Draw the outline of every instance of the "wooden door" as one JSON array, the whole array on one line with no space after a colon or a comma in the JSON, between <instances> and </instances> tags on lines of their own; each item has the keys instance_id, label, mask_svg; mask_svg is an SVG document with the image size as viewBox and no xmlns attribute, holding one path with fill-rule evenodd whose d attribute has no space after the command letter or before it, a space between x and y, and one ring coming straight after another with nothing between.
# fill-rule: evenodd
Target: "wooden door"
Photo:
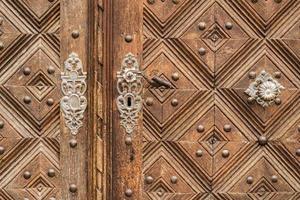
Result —
<instances>
[{"instance_id":1,"label":"wooden door","mask_svg":"<svg viewBox=\"0 0 300 200\"><path fill-rule=\"evenodd\" d=\"M47 200L90 199L87 190L87 141L86 102L87 70L87 40L88 36L87 11L87 1L43 0L1 0L0 5L0 160L0 200Z\"/></svg>"},{"instance_id":2,"label":"wooden door","mask_svg":"<svg viewBox=\"0 0 300 200\"><path fill-rule=\"evenodd\" d=\"M114 50L113 73L114 94L113 99L114 106L113 119L113 199L194 199L225 199L244 200L261 199L292 200L300 199L300 111L299 107L300 67L300 34L300 2L296 0L157 0L132 1L114 0L114 9L113 45ZM137 89L126 96L126 87L130 88L134 84L139 85L142 75L144 92L140 94ZM134 71L138 66L143 73L133 72L127 78L125 68ZM139 96L143 97L143 107L138 117L135 112L140 106ZM133 101L137 106L131 105Z\"/></svg>"}]
</instances>

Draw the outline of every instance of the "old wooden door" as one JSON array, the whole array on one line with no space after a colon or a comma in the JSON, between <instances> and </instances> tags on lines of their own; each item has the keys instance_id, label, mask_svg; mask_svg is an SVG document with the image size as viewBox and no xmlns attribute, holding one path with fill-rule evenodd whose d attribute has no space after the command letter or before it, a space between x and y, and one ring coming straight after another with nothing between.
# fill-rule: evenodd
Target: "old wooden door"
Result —
<instances>
[{"instance_id":1,"label":"old wooden door","mask_svg":"<svg viewBox=\"0 0 300 200\"><path fill-rule=\"evenodd\" d=\"M51 200L90 199L87 193L87 133L86 129L87 125L84 111L86 105L85 90L87 85L85 72L87 71L87 1L49 0L1 0L0 5L0 160L0 200Z\"/></svg>"},{"instance_id":2,"label":"old wooden door","mask_svg":"<svg viewBox=\"0 0 300 200\"><path fill-rule=\"evenodd\" d=\"M114 79L113 148L113 199L179 199L183 200L214 199L250 200L257 199L295 200L300 199L300 79L300 1L296 0L129 0L114 0L114 24L113 28L114 54L113 75ZM136 114L141 104L140 96L144 99L140 115ZM139 92L142 83L144 89L143 93Z\"/></svg>"}]
</instances>

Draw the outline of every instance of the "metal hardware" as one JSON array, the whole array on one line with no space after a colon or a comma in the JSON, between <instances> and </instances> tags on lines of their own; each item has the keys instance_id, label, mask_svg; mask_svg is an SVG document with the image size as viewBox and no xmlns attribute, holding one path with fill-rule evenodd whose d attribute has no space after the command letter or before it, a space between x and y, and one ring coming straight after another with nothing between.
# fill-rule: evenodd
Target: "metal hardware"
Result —
<instances>
[{"instance_id":1,"label":"metal hardware","mask_svg":"<svg viewBox=\"0 0 300 200\"><path fill-rule=\"evenodd\" d=\"M23 70L23 74L27 76L30 75L31 71L32 70L28 67L25 67Z\"/></svg>"},{"instance_id":2,"label":"metal hardware","mask_svg":"<svg viewBox=\"0 0 300 200\"><path fill-rule=\"evenodd\" d=\"M147 81L152 87L157 88L164 87L166 89L171 89L173 88L172 84L168 81L155 75L155 76L152 77L150 81L147 77L144 76L144 77Z\"/></svg>"},{"instance_id":3,"label":"metal hardware","mask_svg":"<svg viewBox=\"0 0 300 200\"><path fill-rule=\"evenodd\" d=\"M225 124L223 129L224 129L225 132L230 132L231 130L231 125L229 124Z\"/></svg>"},{"instance_id":4,"label":"metal hardware","mask_svg":"<svg viewBox=\"0 0 300 200\"><path fill-rule=\"evenodd\" d=\"M77 145L77 140L73 139L72 138L69 142L69 144L71 148L75 148Z\"/></svg>"},{"instance_id":5,"label":"metal hardware","mask_svg":"<svg viewBox=\"0 0 300 200\"><path fill-rule=\"evenodd\" d=\"M206 23L204 22L200 22L198 25L199 30L204 30L206 27Z\"/></svg>"},{"instance_id":6,"label":"metal hardware","mask_svg":"<svg viewBox=\"0 0 300 200\"><path fill-rule=\"evenodd\" d=\"M203 151L199 149L199 150L196 151L196 155L197 157L201 157L203 155Z\"/></svg>"},{"instance_id":7,"label":"metal hardware","mask_svg":"<svg viewBox=\"0 0 300 200\"><path fill-rule=\"evenodd\" d=\"M5 152L5 148L2 146L0 146L0 155L4 154Z\"/></svg>"},{"instance_id":8,"label":"metal hardware","mask_svg":"<svg viewBox=\"0 0 300 200\"><path fill-rule=\"evenodd\" d=\"M205 129L203 125L199 125L197 128L197 130L199 133L204 132Z\"/></svg>"},{"instance_id":9,"label":"metal hardware","mask_svg":"<svg viewBox=\"0 0 300 200\"><path fill-rule=\"evenodd\" d=\"M205 48L201 47L198 51L201 56L205 55L206 53L206 52Z\"/></svg>"},{"instance_id":10,"label":"metal hardware","mask_svg":"<svg viewBox=\"0 0 300 200\"><path fill-rule=\"evenodd\" d=\"M54 103L54 99L50 98L49 98L46 103L47 103L48 106L52 106Z\"/></svg>"},{"instance_id":11,"label":"metal hardware","mask_svg":"<svg viewBox=\"0 0 300 200\"><path fill-rule=\"evenodd\" d=\"M74 30L72 33L72 37L75 39L79 37L80 34L78 30Z\"/></svg>"},{"instance_id":12,"label":"metal hardware","mask_svg":"<svg viewBox=\"0 0 300 200\"><path fill-rule=\"evenodd\" d=\"M87 100L84 95L86 91L87 87L86 80L87 77L85 72L83 72L83 67L81 61L76 53L71 53L68 59L64 62L64 71L61 75L62 82L61 85L62 92L64 96L61 100L60 104L63 112L67 127L70 129L72 135L77 135L79 128L83 125L82 121L87 105Z\"/></svg>"},{"instance_id":13,"label":"metal hardware","mask_svg":"<svg viewBox=\"0 0 300 200\"><path fill-rule=\"evenodd\" d=\"M271 75L265 71L262 71L257 77L254 82L251 83L245 92L249 96L248 101L251 102L255 101L260 105L264 107L267 107L271 105L277 101L277 105L279 101L279 96L281 92L281 89L285 89L284 88L277 80L273 79Z\"/></svg>"},{"instance_id":14,"label":"metal hardware","mask_svg":"<svg viewBox=\"0 0 300 200\"><path fill-rule=\"evenodd\" d=\"M222 152L222 156L225 158L229 157L230 153L229 150L223 150Z\"/></svg>"},{"instance_id":15,"label":"metal hardware","mask_svg":"<svg viewBox=\"0 0 300 200\"><path fill-rule=\"evenodd\" d=\"M230 22L226 22L225 25L226 29L231 30L233 28L233 24Z\"/></svg>"},{"instance_id":16,"label":"metal hardware","mask_svg":"<svg viewBox=\"0 0 300 200\"><path fill-rule=\"evenodd\" d=\"M31 173L29 171L25 171L23 175L24 179L30 179L31 177Z\"/></svg>"},{"instance_id":17,"label":"metal hardware","mask_svg":"<svg viewBox=\"0 0 300 200\"><path fill-rule=\"evenodd\" d=\"M31 98L29 96L25 96L23 99L23 102L26 104L30 104L31 102Z\"/></svg>"},{"instance_id":18,"label":"metal hardware","mask_svg":"<svg viewBox=\"0 0 300 200\"><path fill-rule=\"evenodd\" d=\"M153 183L154 179L152 178L154 177L148 176L145 178L145 182L148 184L149 184Z\"/></svg>"},{"instance_id":19,"label":"metal hardware","mask_svg":"<svg viewBox=\"0 0 300 200\"><path fill-rule=\"evenodd\" d=\"M124 38L127 43L129 43L133 41L133 36L131 35L126 35L125 38Z\"/></svg>"},{"instance_id":20,"label":"metal hardware","mask_svg":"<svg viewBox=\"0 0 300 200\"><path fill-rule=\"evenodd\" d=\"M176 184L178 181L178 180L177 176L172 176L170 179L170 180L172 184Z\"/></svg>"},{"instance_id":21,"label":"metal hardware","mask_svg":"<svg viewBox=\"0 0 300 200\"><path fill-rule=\"evenodd\" d=\"M0 129L3 129L4 127L4 121L0 121Z\"/></svg>"},{"instance_id":22,"label":"metal hardware","mask_svg":"<svg viewBox=\"0 0 300 200\"><path fill-rule=\"evenodd\" d=\"M133 195L133 191L130 189L126 189L125 194L127 197L131 197Z\"/></svg>"},{"instance_id":23,"label":"metal hardware","mask_svg":"<svg viewBox=\"0 0 300 200\"><path fill-rule=\"evenodd\" d=\"M272 175L271 177L271 181L274 183L278 182L278 177L276 175Z\"/></svg>"},{"instance_id":24,"label":"metal hardware","mask_svg":"<svg viewBox=\"0 0 300 200\"><path fill-rule=\"evenodd\" d=\"M255 179L251 176L248 176L246 181L248 184L252 184L254 180Z\"/></svg>"},{"instance_id":25,"label":"metal hardware","mask_svg":"<svg viewBox=\"0 0 300 200\"><path fill-rule=\"evenodd\" d=\"M48 176L52 178L55 177L56 174L54 169L49 169L47 175L48 173Z\"/></svg>"},{"instance_id":26,"label":"metal hardware","mask_svg":"<svg viewBox=\"0 0 300 200\"><path fill-rule=\"evenodd\" d=\"M119 110L121 120L119 124L125 128L126 133L131 134L136 126L137 126L137 122L140 111L142 107L142 100L141 93L143 88L142 83L142 72L140 71L138 62L136 58L132 53L128 53L122 61L121 70L117 72L117 90L119 94L116 101L118 110Z\"/></svg>"},{"instance_id":27,"label":"metal hardware","mask_svg":"<svg viewBox=\"0 0 300 200\"><path fill-rule=\"evenodd\" d=\"M176 107L178 104L179 103L177 99L172 99L171 101L171 105L174 107Z\"/></svg>"},{"instance_id":28,"label":"metal hardware","mask_svg":"<svg viewBox=\"0 0 300 200\"><path fill-rule=\"evenodd\" d=\"M74 184L70 184L69 189L70 192L72 193L76 193L77 191L77 186Z\"/></svg>"},{"instance_id":29,"label":"metal hardware","mask_svg":"<svg viewBox=\"0 0 300 200\"><path fill-rule=\"evenodd\" d=\"M49 74L53 74L55 72L55 68L53 66L49 66L47 70L47 71Z\"/></svg>"},{"instance_id":30,"label":"metal hardware","mask_svg":"<svg viewBox=\"0 0 300 200\"><path fill-rule=\"evenodd\" d=\"M260 136L258 139L258 143L262 146L266 145L268 142L268 140L266 136Z\"/></svg>"}]
</instances>

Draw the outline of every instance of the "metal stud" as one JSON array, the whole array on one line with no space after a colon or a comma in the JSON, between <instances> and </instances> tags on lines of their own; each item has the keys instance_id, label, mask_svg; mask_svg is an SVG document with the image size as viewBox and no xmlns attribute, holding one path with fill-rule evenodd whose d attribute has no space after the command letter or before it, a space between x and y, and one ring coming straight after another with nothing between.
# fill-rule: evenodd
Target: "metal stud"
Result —
<instances>
[{"instance_id":1,"label":"metal stud","mask_svg":"<svg viewBox=\"0 0 300 200\"><path fill-rule=\"evenodd\" d=\"M203 155L203 151L199 149L199 150L196 151L196 155L197 157L201 157Z\"/></svg>"},{"instance_id":2,"label":"metal stud","mask_svg":"<svg viewBox=\"0 0 300 200\"><path fill-rule=\"evenodd\" d=\"M170 179L172 184L176 184L178 181L178 180L177 176L172 176L171 179Z\"/></svg>"},{"instance_id":3,"label":"metal stud","mask_svg":"<svg viewBox=\"0 0 300 200\"><path fill-rule=\"evenodd\" d=\"M225 132L230 132L231 130L231 125L229 124L225 124L223 128Z\"/></svg>"},{"instance_id":4,"label":"metal stud","mask_svg":"<svg viewBox=\"0 0 300 200\"><path fill-rule=\"evenodd\" d=\"M178 100L176 99L172 99L171 104L171 105L175 107L176 106L178 105Z\"/></svg>"},{"instance_id":5,"label":"metal stud","mask_svg":"<svg viewBox=\"0 0 300 200\"><path fill-rule=\"evenodd\" d=\"M126 35L125 38L124 38L127 43L129 43L133 41L133 36L131 35Z\"/></svg>"},{"instance_id":6,"label":"metal stud","mask_svg":"<svg viewBox=\"0 0 300 200\"><path fill-rule=\"evenodd\" d=\"M54 99L50 98L47 100L47 105L50 106L52 106L54 103Z\"/></svg>"},{"instance_id":7,"label":"metal stud","mask_svg":"<svg viewBox=\"0 0 300 200\"><path fill-rule=\"evenodd\" d=\"M3 155L5 152L5 148L2 146L0 146L0 155Z\"/></svg>"},{"instance_id":8,"label":"metal stud","mask_svg":"<svg viewBox=\"0 0 300 200\"><path fill-rule=\"evenodd\" d=\"M204 22L200 22L198 25L199 30L204 30L206 27L206 23Z\"/></svg>"},{"instance_id":9,"label":"metal stud","mask_svg":"<svg viewBox=\"0 0 300 200\"><path fill-rule=\"evenodd\" d=\"M76 193L77 191L78 190L76 185L74 184L70 184L69 189L70 192L72 193Z\"/></svg>"},{"instance_id":10,"label":"metal stud","mask_svg":"<svg viewBox=\"0 0 300 200\"><path fill-rule=\"evenodd\" d=\"M274 183L278 182L278 177L276 175L272 175L271 177L271 181Z\"/></svg>"},{"instance_id":11,"label":"metal stud","mask_svg":"<svg viewBox=\"0 0 300 200\"><path fill-rule=\"evenodd\" d=\"M225 28L229 30L231 30L233 28L233 24L230 22L226 22L225 24Z\"/></svg>"},{"instance_id":12,"label":"metal stud","mask_svg":"<svg viewBox=\"0 0 300 200\"><path fill-rule=\"evenodd\" d=\"M275 104L278 105L282 104L281 103L281 99L280 98L276 98L275 100Z\"/></svg>"},{"instance_id":13,"label":"metal stud","mask_svg":"<svg viewBox=\"0 0 300 200\"><path fill-rule=\"evenodd\" d=\"M172 78L174 81L178 81L179 79L179 74L176 72L172 74Z\"/></svg>"},{"instance_id":14,"label":"metal stud","mask_svg":"<svg viewBox=\"0 0 300 200\"><path fill-rule=\"evenodd\" d=\"M155 2L155 0L148 0L146 1L150 4L154 4Z\"/></svg>"},{"instance_id":15,"label":"metal stud","mask_svg":"<svg viewBox=\"0 0 300 200\"><path fill-rule=\"evenodd\" d=\"M300 157L300 149L297 149L296 151L296 155Z\"/></svg>"},{"instance_id":16,"label":"metal stud","mask_svg":"<svg viewBox=\"0 0 300 200\"><path fill-rule=\"evenodd\" d=\"M48 173L49 178L50 176L51 178L55 176L55 174L56 174L54 169L49 169L47 175Z\"/></svg>"},{"instance_id":17,"label":"metal stud","mask_svg":"<svg viewBox=\"0 0 300 200\"><path fill-rule=\"evenodd\" d=\"M126 189L125 194L127 197L131 197L133 195L133 191L130 189Z\"/></svg>"},{"instance_id":18,"label":"metal stud","mask_svg":"<svg viewBox=\"0 0 300 200\"><path fill-rule=\"evenodd\" d=\"M203 125L199 125L197 128L197 131L200 133L205 131L205 129Z\"/></svg>"},{"instance_id":19,"label":"metal stud","mask_svg":"<svg viewBox=\"0 0 300 200\"><path fill-rule=\"evenodd\" d=\"M80 34L78 30L74 30L72 33L72 37L75 39L79 37Z\"/></svg>"},{"instance_id":20,"label":"metal stud","mask_svg":"<svg viewBox=\"0 0 300 200\"><path fill-rule=\"evenodd\" d=\"M152 106L154 101L152 97L148 97L147 99L146 97L146 105L148 106Z\"/></svg>"},{"instance_id":21,"label":"metal stud","mask_svg":"<svg viewBox=\"0 0 300 200\"><path fill-rule=\"evenodd\" d=\"M254 180L252 176L248 176L246 181L248 184L252 184Z\"/></svg>"},{"instance_id":22,"label":"metal stud","mask_svg":"<svg viewBox=\"0 0 300 200\"><path fill-rule=\"evenodd\" d=\"M53 74L55 72L55 68L53 66L49 66L47 70L47 71L49 74Z\"/></svg>"},{"instance_id":23,"label":"metal stud","mask_svg":"<svg viewBox=\"0 0 300 200\"><path fill-rule=\"evenodd\" d=\"M4 127L4 121L1 120L0 123L0 129L3 129Z\"/></svg>"},{"instance_id":24,"label":"metal stud","mask_svg":"<svg viewBox=\"0 0 300 200\"><path fill-rule=\"evenodd\" d=\"M25 96L23 99L23 102L26 104L30 104L31 102L31 98L29 96Z\"/></svg>"},{"instance_id":25,"label":"metal stud","mask_svg":"<svg viewBox=\"0 0 300 200\"><path fill-rule=\"evenodd\" d=\"M0 17L0 26L3 25L3 21L4 21L3 17Z\"/></svg>"},{"instance_id":26,"label":"metal stud","mask_svg":"<svg viewBox=\"0 0 300 200\"><path fill-rule=\"evenodd\" d=\"M129 136L128 135L125 139L125 144L127 145L131 145L132 143L132 138Z\"/></svg>"},{"instance_id":27,"label":"metal stud","mask_svg":"<svg viewBox=\"0 0 300 200\"><path fill-rule=\"evenodd\" d=\"M222 156L225 158L229 157L230 153L229 150L223 150L222 152Z\"/></svg>"},{"instance_id":28,"label":"metal stud","mask_svg":"<svg viewBox=\"0 0 300 200\"><path fill-rule=\"evenodd\" d=\"M247 100L248 103L250 104L254 104L255 100L255 98L251 97L250 96Z\"/></svg>"},{"instance_id":29,"label":"metal stud","mask_svg":"<svg viewBox=\"0 0 300 200\"><path fill-rule=\"evenodd\" d=\"M56 0L47 0L51 3L55 1Z\"/></svg>"},{"instance_id":30,"label":"metal stud","mask_svg":"<svg viewBox=\"0 0 300 200\"><path fill-rule=\"evenodd\" d=\"M23 74L27 76L30 75L31 71L32 70L28 67L25 67L23 70Z\"/></svg>"},{"instance_id":31,"label":"metal stud","mask_svg":"<svg viewBox=\"0 0 300 200\"><path fill-rule=\"evenodd\" d=\"M3 50L4 48L4 43L2 42L0 42L0 50Z\"/></svg>"},{"instance_id":32,"label":"metal stud","mask_svg":"<svg viewBox=\"0 0 300 200\"><path fill-rule=\"evenodd\" d=\"M145 178L145 182L148 184L154 183L153 182L154 180L152 176L148 176Z\"/></svg>"},{"instance_id":33,"label":"metal stud","mask_svg":"<svg viewBox=\"0 0 300 200\"><path fill-rule=\"evenodd\" d=\"M250 71L248 75L250 79L254 79L256 76L256 72L255 71L251 71L251 73Z\"/></svg>"},{"instance_id":34,"label":"metal stud","mask_svg":"<svg viewBox=\"0 0 300 200\"><path fill-rule=\"evenodd\" d=\"M77 145L77 140L75 139L71 139L69 142L69 144L71 148L75 148Z\"/></svg>"},{"instance_id":35,"label":"metal stud","mask_svg":"<svg viewBox=\"0 0 300 200\"><path fill-rule=\"evenodd\" d=\"M23 175L24 179L30 179L31 177L31 173L29 171L25 171Z\"/></svg>"},{"instance_id":36,"label":"metal stud","mask_svg":"<svg viewBox=\"0 0 300 200\"><path fill-rule=\"evenodd\" d=\"M279 3L283 2L281 1L283 0L274 0L274 2Z\"/></svg>"},{"instance_id":37,"label":"metal stud","mask_svg":"<svg viewBox=\"0 0 300 200\"><path fill-rule=\"evenodd\" d=\"M281 72L278 71L274 73L274 77L278 79L281 78Z\"/></svg>"},{"instance_id":38,"label":"metal stud","mask_svg":"<svg viewBox=\"0 0 300 200\"><path fill-rule=\"evenodd\" d=\"M201 56L205 55L206 53L206 52L205 48L201 47L198 51Z\"/></svg>"},{"instance_id":39,"label":"metal stud","mask_svg":"<svg viewBox=\"0 0 300 200\"><path fill-rule=\"evenodd\" d=\"M262 146L266 145L268 142L268 140L266 136L260 136L258 139L258 143Z\"/></svg>"},{"instance_id":40,"label":"metal stud","mask_svg":"<svg viewBox=\"0 0 300 200\"><path fill-rule=\"evenodd\" d=\"M257 0L252 0L252 3L257 3L259 1Z\"/></svg>"}]
</instances>

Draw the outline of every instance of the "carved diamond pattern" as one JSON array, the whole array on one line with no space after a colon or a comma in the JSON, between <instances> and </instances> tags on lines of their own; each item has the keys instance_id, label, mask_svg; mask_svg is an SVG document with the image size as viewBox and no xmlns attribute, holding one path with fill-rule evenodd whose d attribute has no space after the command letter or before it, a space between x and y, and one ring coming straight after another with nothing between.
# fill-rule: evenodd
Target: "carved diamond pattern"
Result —
<instances>
[{"instance_id":1,"label":"carved diamond pattern","mask_svg":"<svg viewBox=\"0 0 300 200\"><path fill-rule=\"evenodd\" d=\"M28 184L26 187L28 192L32 195L37 199L41 199L45 198L48 194L52 192L54 188L54 185L50 182L42 175L40 174L30 182Z\"/></svg>"},{"instance_id":2,"label":"carved diamond pattern","mask_svg":"<svg viewBox=\"0 0 300 200\"><path fill-rule=\"evenodd\" d=\"M47 77L43 72L39 71L27 84L27 89L40 101L44 99L55 87L54 83L50 80Z\"/></svg>"},{"instance_id":3,"label":"carved diamond pattern","mask_svg":"<svg viewBox=\"0 0 300 200\"><path fill-rule=\"evenodd\" d=\"M49 8L51 8L53 4L54 4L56 0L52 1L46 0L25 0L27 1L23 1L25 6L29 8L28 9L32 10L35 15L39 18L41 18L48 10L49 12Z\"/></svg>"},{"instance_id":4,"label":"carved diamond pattern","mask_svg":"<svg viewBox=\"0 0 300 200\"><path fill-rule=\"evenodd\" d=\"M176 86L173 84L172 83L164 74L161 74L159 77L169 82L174 87L171 89L167 89L163 87L157 88L151 88L149 89L153 94L160 102L160 103L164 103L168 98L174 94L176 90Z\"/></svg>"},{"instance_id":5,"label":"carved diamond pattern","mask_svg":"<svg viewBox=\"0 0 300 200\"><path fill-rule=\"evenodd\" d=\"M296 155L299 148L299 111L300 82L298 77L299 43L299 1L295 0L230 1L216 0L212 1L191 1L174 12L177 17L162 24L157 19L162 18L163 12L155 13L150 7L156 5L158 9L167 9L167 7L158 6L161 2L151 5L146 4L144 18L145 39L143 56L147 66L154 65L158 74L162 72L172 84L171 73L174 68L180 69L184 77L188 78L197 89L202 90L196 80L201 78L201 83L208 85L213 82L211 88L207 87L209 91L213 91L211 104L206 93L201 93L194 102L192 98L182 99L188 106L183 108L173 107L159 107L160 103L157 93L152 107L147 107L144 113L144 137L145 141L144 152L145 170L157 163L156 169L168 167L157 164L159 159L167 158L169 153L176 164L172 166L175 170L186 169L189 173L183 177L185 181L197 179L197 184L212 194L207 199L273 199L299 199L299 177L298 172L300 157ZM281 102L269 108L253 105L247 100L248 96L245 91L263 69L287 89L280 94ZM180 194L176 189L174 193L160 197L153 193L146 199L206 199L199 196L175 198ZM170 100L179 92L181 84L178 84L174 92L164 100L163 106L170 105ZM157 62L157 56L162 52L168 62ZM267 144L263 145L259 141L261 134L267 137ZM152 156L162 149L166 151L159 158ZM249 184L246 179L251 175L254 179L253 183ZM250 78L250 72L256 72L256 77ZM181 64L186 65L188 69L182 71ZM273 174L278 177L278 181L272 181ZM163 120L167 113L171 117L167 120ZM156 145L146 143L150 141L157 141ZM225 125L230 125L230 129L226 130ZM170 180L163 179L168 185ZM156 173L152 177L159 177ZM149 115L150 112L158 115ZM199 125L203 126L199 131ZM196 156L198 149L200 153Z\"/></svg>"},{"instance_id":6,"label":"carved diamond pattern","mask_svg":"<svg viewBox=\"0 0 300 200\"><path fill-rule=\"evenodd\" d=\"M209 47L212 51L217 51L221 46L227 42L230 37L223 29L221 26L216 23L209 28L207 32L205 32L202 36L202 38L204 41Z\"/></svg>"}]
</instances>

